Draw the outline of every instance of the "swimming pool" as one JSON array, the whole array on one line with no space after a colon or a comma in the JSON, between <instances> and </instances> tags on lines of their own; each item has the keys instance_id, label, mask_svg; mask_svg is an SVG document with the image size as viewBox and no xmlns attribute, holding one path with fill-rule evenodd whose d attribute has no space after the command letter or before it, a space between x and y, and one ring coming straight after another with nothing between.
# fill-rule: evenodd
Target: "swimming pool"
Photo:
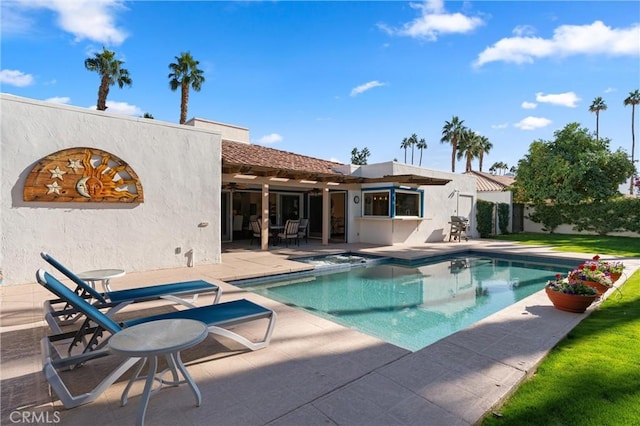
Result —
<instances>
[{"instance_id":1,"label":"swimming pool","mask_svg":"<svg viewBox=\"0 0 640 426\"><path fill-rule=\"evenodd\" d=\"M518 260L474 254L426 260L417 264L403 264L393 261L362 265L339 271L329 270L268 280L264 282L254 280L238 281L232 283L285 304L292 305L412 351L419 350L484 318L544 288L545 283L557 273L565 273L572 268L572 263L558 263L545 259Z\"/></svg>"}]
</instances>

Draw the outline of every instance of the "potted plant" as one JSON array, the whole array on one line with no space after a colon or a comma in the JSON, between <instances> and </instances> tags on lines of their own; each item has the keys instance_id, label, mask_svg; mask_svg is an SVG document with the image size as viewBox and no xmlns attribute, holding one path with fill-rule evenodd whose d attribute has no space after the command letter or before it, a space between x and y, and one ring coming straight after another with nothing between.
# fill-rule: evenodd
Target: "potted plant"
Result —
<instances>
[{"instance_id":1,"label":"potted plant","mask_svg":"<svg viewBox=\"0 0 640 426\"><path fill-rule=\"evenodd\" d=\"M595 264L599 270L606 273L608 272L611 278L612 283L615 283L621 276L624 269L624 263L617 261L604 261L599 259L601 259L599 255L595 255L591 260L585 263L585 265L589 265Z\"/></svg>"},{"instance_id":2,"label":"potted plant","mask_svg":"<svg viewBox=\"0 0 640 426\"><path fill-rule=\"evenodd\" d=\"M598 296L596 289L581 282L575 281L571 281L566 277L564 277L560 274L556 274L555 279L548 281L545 287L546 294L557 309L569 312L582 313L589 307Z\"/></svg>"},{"instance_id":3,"label":"potted plant","mask_svg":"<svg viewBox=\"0 0 640 426\"><path fill-rule=\"evenodd\" d=\"M568 280L570 283L577 282L581 282L596 289L598 292L598 296L600 296L606 292L613 284L610 274L599 269L597 264L593 263L584 263L586 264L581 264L575 269L569 273Z\"/></svg>"}]
</instances>

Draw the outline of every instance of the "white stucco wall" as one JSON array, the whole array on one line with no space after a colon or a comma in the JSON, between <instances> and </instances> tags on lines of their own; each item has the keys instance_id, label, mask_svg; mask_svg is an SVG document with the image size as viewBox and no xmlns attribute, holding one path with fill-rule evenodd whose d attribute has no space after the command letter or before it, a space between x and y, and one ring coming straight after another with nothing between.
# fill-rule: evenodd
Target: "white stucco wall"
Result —
<instances>
[{"instance_id":1,"label":"white stucco wall","mask_svg":"<svg viewBox=\"0 0 640 426\"><path fill-rule=\"evenodd\" d=\"M470 219L469 237L478 237L475 224L476 178L470 175L457 174L429 169L395 162L388 162L362 166L352 173L357 176L368 177L378 177L386 175L400 175L411 174L452 180L448 184L440 186L436 185L421 186L420 189L424 190L424 217L420 220L408 218L383 219L377 218L360 218L360 207L355 208L354 221L357 233L354 237L358 242L380 244L416 244L426 242L434 242L448 240L450 227L449 223L451 215L458 215L465 216ZM362 185L362 189L391 186L390 183L376 183Z\"/></svg>"},{"instance_id":2,"label":"white stucco wall","mask_svg":"<svg viewBox=\"0 0 640 426\"><path fill-rule=\"evenodd\" d=\"M248 144L250 143L249 129L247 128L229 124L217 122L200 118L193 118L184 123L187 125L203 129L208 129L212 131L220 133L223 141L238 142Z\"/></svg>"},{"instance_id":3,"label":"white stucco wall","mask_svg":"<svg viewBox=\"0 0 640 426\"><path fill-rule=\"evenodd\" d=\"M217 263L221 262L220 229L220 133L141 118L131 118L99 111L60 105L0 94L1 122L1 144L0 229L2 237L0 249L0 267L4 273L4 285L33 282L35 271L42 266L51 270L38 254L45 250L75 271L108 268L122 268L128 272L187 266L188 254L192 250L194 264ZM23 189L26 177L39 159L57 151L73 147L96 148L110 153L127 162L138 176L143 187L144 202L131 204L99 203L23 202Z\"/></svg>"}]
</instances>

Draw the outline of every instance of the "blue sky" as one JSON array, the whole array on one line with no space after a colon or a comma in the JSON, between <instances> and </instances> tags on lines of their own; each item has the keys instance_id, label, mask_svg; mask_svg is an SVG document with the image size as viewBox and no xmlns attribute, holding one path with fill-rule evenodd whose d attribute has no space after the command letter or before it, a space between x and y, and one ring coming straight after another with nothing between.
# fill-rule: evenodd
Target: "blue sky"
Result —
<instances>
[{"instance_id":1,"label":"blue sky","mask_svg":"<svg viewBox=\"0 0 640 426\"><path fill-rule=\"evenodd\" d=\"M369 163L405 159L399 143L414 132L428 143L421 165L438 170L450 170L450 145L439 143L444 122L456 115L472 130L489 138L494 147L484 161L484 172L498 160L514 166L535 139L553 139L553 132L574 121L595 132L595 115L587 110L595 97L602 96L609 109L600 113L600 136L611 138L611 148L631 151L631 108L622 105L629 92L640 88L640 1L480 1L470 2L334 1L255 1L233 2L212 1L2 0L0 91L15 95L95 109L99 76L84 69L84 60L105 47L115 52L133 78L132 88L112 86L107 102L108 112L139 116L148 111L156 120L179 122L180 93L169 90L168 65L182 52L189 51L200 63L206 80L200 92L191 91L188 115L250 128L251 142L320 158L349 162L352 147L370 149ZM640 111L636 111L636 134L640 135ZM458 172L465 170L462 161L455 166Z\"/></svg>"}]
</instances>

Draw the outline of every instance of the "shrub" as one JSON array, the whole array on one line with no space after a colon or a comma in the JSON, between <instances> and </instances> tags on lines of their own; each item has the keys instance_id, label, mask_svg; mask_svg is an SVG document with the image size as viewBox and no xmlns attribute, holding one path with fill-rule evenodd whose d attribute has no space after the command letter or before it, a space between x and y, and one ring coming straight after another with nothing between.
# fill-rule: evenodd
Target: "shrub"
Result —
<instances>
[{"instance_id":1,"label":"shrub","mask_svg":"<svg viewBox=\"0 0 640 426\"><path fill-rule=\"evenodd\" d=\"M498 203L498 217L500 232L504 234L508 233L508 229L509 219L510 208L509 204L505 203Z\"/></svg>"},{"instance_id":2,"label":"shrub","mask_svg":"<svg viewBox=\"0 0 640 426\"><path fill-rule=\"evenodd\" d=\"M477 222L477 229L481 237L485 238L491 235L492 231L493 213L494 204L484 200L477 200L477 212L476 216Z\"/></svg>"}]
</instances>

